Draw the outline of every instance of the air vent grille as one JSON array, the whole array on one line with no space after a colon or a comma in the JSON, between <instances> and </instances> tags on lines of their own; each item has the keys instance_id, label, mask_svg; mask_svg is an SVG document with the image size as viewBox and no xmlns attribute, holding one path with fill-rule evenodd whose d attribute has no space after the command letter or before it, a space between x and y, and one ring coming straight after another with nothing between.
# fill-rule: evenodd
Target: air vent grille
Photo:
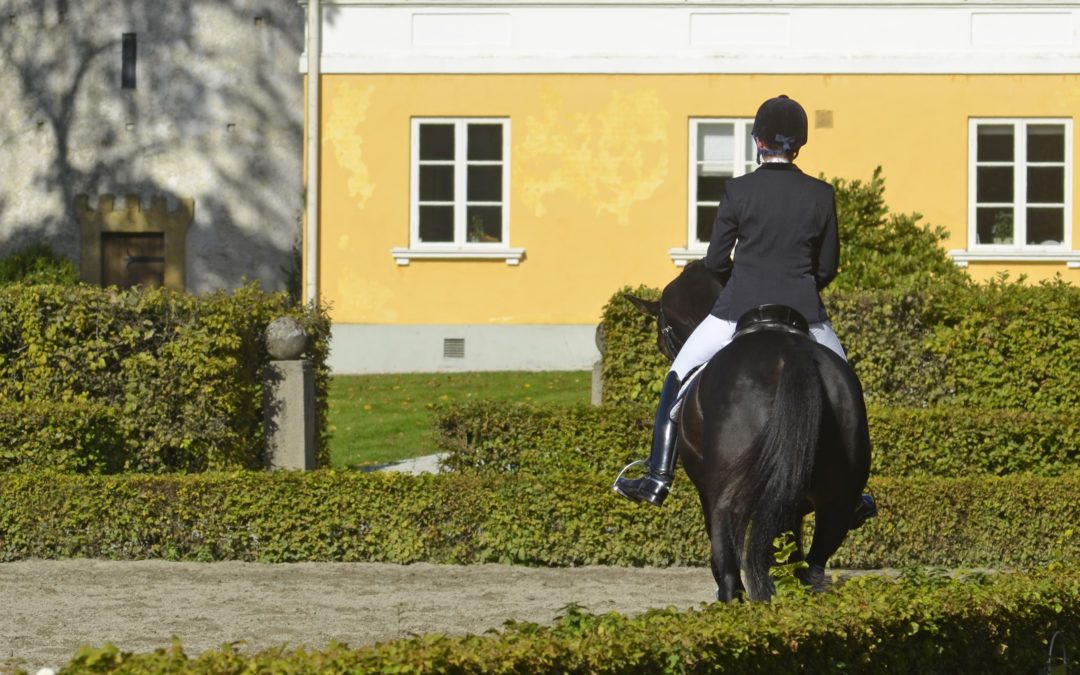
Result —
<instances>
[{"instance_id":1,"label":"air vent grille","mask_svg":"<svg viewBox=\"0 0 1080 675\"><path fill-rule=\"evenodd\" d=\"M465 358L465 338L445 338L443 342L443 354L444 358Z\"/></svg>"}]
</instances>

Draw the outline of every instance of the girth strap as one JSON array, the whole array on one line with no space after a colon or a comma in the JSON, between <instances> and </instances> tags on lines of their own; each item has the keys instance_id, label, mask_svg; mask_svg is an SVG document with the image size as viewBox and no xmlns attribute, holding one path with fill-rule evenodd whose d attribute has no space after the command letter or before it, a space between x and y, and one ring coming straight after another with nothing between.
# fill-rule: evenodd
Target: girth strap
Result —
<instances>
[{"instance_id":1,"label":"girth strap","mask_svg":"<svg viewBox=\"0 0 1080 675\"><path fill-rule=\"evenodd\" d=\"M777 330L804 335L809 335L809 325L805 318L796 310L788 306L776 304L766 304L745 312L738 320L734 337L763 330Z\"/></svg>"}]
</instances>

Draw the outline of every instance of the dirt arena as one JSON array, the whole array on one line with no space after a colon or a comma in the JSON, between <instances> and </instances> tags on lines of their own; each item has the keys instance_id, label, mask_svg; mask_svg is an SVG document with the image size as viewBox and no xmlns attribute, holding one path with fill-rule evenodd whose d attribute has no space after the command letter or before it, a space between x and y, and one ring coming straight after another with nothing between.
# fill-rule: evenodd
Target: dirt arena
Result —
<instances>
[{"instance_id":1,"label":"dirt arena","mask_svg":"<svg viewBox=\"0 0 1080 675\"><path fill-rule=\"evenodd\" d=\"M179 637L189 658L220 647L225 642L244 641L243 650L256 651L281 645L323 648L334 639L354 647L422 633L467 634L501 627L507 619L550 624L571 601L596 614L614 610L629 615L671 605L684 610L712 600L715 586L708 568L608 568L541 569L499 565L457 566L425 564L319 563L280 564L238 563L175 563L160 561L117 562L98 560L65 560L0 563L0 673L13 666L35 673L39 668L64 666L82 644L98 648L110 641L124 652L147 653L170 644L173 634Z\"/></svg>"}]
</instances>

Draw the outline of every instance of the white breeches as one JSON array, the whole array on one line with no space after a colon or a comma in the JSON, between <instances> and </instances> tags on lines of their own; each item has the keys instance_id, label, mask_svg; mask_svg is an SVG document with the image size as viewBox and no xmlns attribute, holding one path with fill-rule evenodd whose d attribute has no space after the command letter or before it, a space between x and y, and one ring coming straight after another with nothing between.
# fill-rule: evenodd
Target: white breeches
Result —
<instances>
[{"instance_id":1,"label":"white breeches","mask_svg":"<svg viewBox=\"0 0 1080 675\"><path fill-rule=\"evenodd\" d=\"M705 363L721 349L731 342L736 328L736 322L719 318L710 314L692 333L679 352L670 369L682 380L695 368ZM830 349L846 361L846 355L830 323L826 321L809 325L811 336L816 342Z\"/></svg>"}]
</instances>

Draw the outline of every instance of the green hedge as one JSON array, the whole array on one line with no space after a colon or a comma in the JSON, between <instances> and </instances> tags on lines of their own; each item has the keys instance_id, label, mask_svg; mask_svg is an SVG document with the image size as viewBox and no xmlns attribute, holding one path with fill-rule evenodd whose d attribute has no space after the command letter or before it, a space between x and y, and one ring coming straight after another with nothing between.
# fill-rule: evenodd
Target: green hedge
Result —
<instances>
[{"instance_id":1,"label":"green hedge","mask_svg":"<svg viewBox=\"0 0 1080 675\"><path fill-rule=\"evenodd\" d=\"M449 474L416 476L394 474L318 471L314 472L253 472L124 476L13 474L0 476L0 559L91 557L117 559L158 558L184 560L428 562L470 564L493 562L538 566L707 564L707 546L696 492L681 471L663 510L628 503L611 492L612 475L566 472L549 476L478 477ZM870 484L881 505L881 516L853 532L830 563L836 567L877 569L921 564L950 567L1029 567L1055 562L1080 563L1080 539L1073 530L1080 521L1079 474L1060 478L873 479Z\"/></svg>"},{"instance_id":2,"label":"green hedge","mask_svg":"<svg viewBox=\"0 0 1080 675\"><path fill-rule=\"evenodd\" d=\"M570 673L671 674L727 672L750 673L916 673L923 675L962 673L1006 674L1043 672L1049 660L1051 638L1059 631L1071 648L1080 625L1080 573L1074 570L1054 570L1030 574L968 575L960 579L911 575L895 582L874 576L847 582L840 590L818 595L798 594L768 603L715 604L690 611L653 610L631 618L613 612L597 616L572 605L550 626L513 622L490 634L461 636L425 635L353 649L334 642L321 651L272 649L246 656L230 644L189 660L178 641L151 654L131 655L110 645L97 649L84 647L64 669L64 673L234 673L247 672L563 674Z\"/></svg>"},{"instance_id":3,"label":"green hedge","mask_svg":"<svg viewBox=\"0 0 1080 675\"><path fill-rule=\"evenodd\" d=\"M116 432L124 445L122 466L114 466L112 449L92 450L110 459L88 461L85 470L190 471L239 467L254 468L263 465L263 375L268 359L263 337L267 323L282 315L298 318L314 336L308 355L316 369L320 462L328 462L325 433L329 320L323 312L297 306L284 294L265 294L254 284L233 291L194 296L161 289L116 290L86 286L24 285L0 286L0 402L28 405L37 402L91 402L115 409ZM54 414L56 424L42 433L71 434ZM9 427L0 437L9 437L16 432Z\"/></svg>"},{"instance_id":4,"label":"green hedge","mask_svg":"<svg viewBox=\"0 0 1080 675\"><path fill-rule=\"evenodd\" d=\"M480 474L547 473L567 470L615 474L630 462L647 456L655 412L647 405L593 406L526 406L517 404L477 401L442 407L434 414L433 429L435 445L446 454L445 465L454 471ZM1080 431L1072 412L965 409L950 407L920 408L874 407L867 410L873 451L871 472L875 476L913 477L920 476L955 477L975 475L1066 475L1080 469Z\"/></svg>"},{"instance_id":5,"label":"green hedge","mask_svg":"<svg viewBox=\"0 0 1080 675\"><path fill-rule=\"evenodd\" d=\"M827 291L824 297L834 327L863 386L868 403L914 407L945 404L976 408L1067 410L1080 406L1080 388L1074 386L1074 375L1080 368L1080 290L1058 279L1033 285L1004 278L982 284L953 284L910 289ZM623 296L627 292L653 299L659 296L658 289L625 287L614 294L603 309L604 349L602 367L604 381L603 402L610 404L633 402L654 404L669 363L657 351L655 321L640 314Z\"/></svg>"},{"instance_id":6,"label":"green hedge","mask_svg":"<svg viewBox=\"0 0 1080 675\"><path fill-rule=\"evenodd\" d=\"M0 471L48 471L90 473L114 473L122 469L128 459L128 449L119 431L119 413L115 408L93 401L51 402L42 399L30 402L0 402Z\"/></svg>"},{"instance_id":7,"label":"green hedge","mask_svg":"<svg viewBox=\"0 0 1080 675\"><path fill-rule=\"evenodd\" d=\"M74 285L79 283L79 271L73 263L62 255L56 253L46 244L36 244L21 249L0 259L0 285L16 283L27 285L42 284Z\"/></svg>"}]
</instances>

